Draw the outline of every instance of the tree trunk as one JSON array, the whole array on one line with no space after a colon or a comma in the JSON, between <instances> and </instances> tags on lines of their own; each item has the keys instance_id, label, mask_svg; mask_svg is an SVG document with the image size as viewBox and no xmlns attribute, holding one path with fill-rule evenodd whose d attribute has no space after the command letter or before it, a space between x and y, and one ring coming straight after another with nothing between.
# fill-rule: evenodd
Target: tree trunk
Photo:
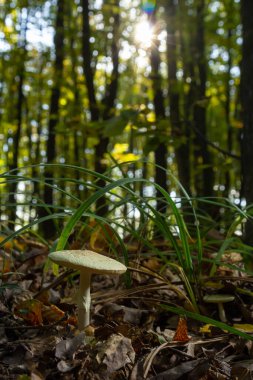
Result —
<instances>
[{"instance_id":1,"label":"tree trunk","mask_svg":"<svg viewBox=\"0 0 253 380\"><path fill-rule=\"evenodd\" d=\"M228 152L232 152L232 130L230 117L231 109L231 87L230 82L231 78L232 58L232 51L231 47L232 43L231 38L232 40L232 31L231 27L230 27L227 32L227 39L228 47L227 51L228 55L227 69L226 80L226 92L225 111L225 115L227 127L227 150ZM230 188L231 184L231 173L229 169L229 168L226 170L225 181L226 196L229 197Z\"/></svg>"},{"instance_id":2,"label":"tree trunk","mask_svg":"<svg viewBox=\"0 0 253 380\"><path fill-rule=\"evenodd\" d=\"M180 115L180 107L179 102L180 98L179 89L179 85L177 77L177 58L178 54L177 50L176 31L176 8L174 0L169 0L167 4L167 50L168 72L168 77L169 85L168 92L169 96L170 118L172 133L175 143L175 153L178 171L179 181L189 195L191 194L190 187L190 153L189 128L188 123L182 122Z\"/></svg>"},{"instance_id":3,"label":"tree trunk","mask_svg":"<svg viewBox=\"0 0 253 380\"><path fill-rule=\"evenodd\" d=\"M35 165L41 162L41 137L42 131L43 109L43 93L45 82L43 75L43 70L45 66L46 62L43 56L40 59L40 61L37 81L36 85L38 90L37 99L36 113L37 131L38 138L35 144L34 151L34 156L32 162L33 165ZM44 190L39 182L34 182L33 187L33 191L35 196L41 196L41 190ZM36 178L39 175L40 169L34 166L32 168L32 178Z\"/></svg>"},{"instance_id":4,"label":"tree trunk","mask_svg":"<svg viewBox=\"0 0 253 380\"><path fill-rule=\"evenodd\" d=\"M54 163L56 156L56 127L59 121L59 105L61 86L63 74L64 46L64 0L58 0L57 5L57 9L54 44L55 43L54 81L52 89L50 103L48 131L48 136L46 148L47 163ZM46 167L45 173L46 181L50 186L45 185L44 190L44 203L49 207L54 204L53 193L53 173L52 169ZM50 219L43 223L42 228L44 235L48 238L54 237L56 233L54 223L52 219ZM41 212L40 216L48 215L48 211L45 207Z\"/></svg>"},{"instance_id":5,"label":"tree trunk","mask_svg":"<svg viewBox=\"0 0 253 380\"><path fill-rule=\"evenodd\" d=\"M162 128L159 127L159 122L166 119L165 115L164 98L162 88L162 80L160 72L160 68L161 60L159 50L159 41L156 33L158 25L157 24L155 12L150 16L150 19L154 32L154 34L151 49L151 54L150 58L151 64L151 72L153 95L153 100L155 112L157 133L158 144L154 151L155 159L155 183L159 184L163 189L167 190L167 156L166 131ZM156 192L156 200L157 198L156 207L157 211L164 213L166 213L166 203L162 194L158 189Z\"/></svg>"},{"instance_id":6,"label":"tree trunk","mask_svg":"<svg viewBox=\"0 0 253 380\"><path fill-rule=\"evenodd\" d=\"M248 211L253 214L253 151L252 147L253 137L253 79L253 51L252 47L253 41L253 25L252 21L253 7L253 1L249 0L241 0L241 12L243 31L242 61L241 72L241 93L243 121L242 144L242 194L245 198L247 203ZM245 226L244 239L246 243L253 246L253 224L252 220L248 219Z\"/></svg>"},{"instance_id":7,"label":"tree trunk","mask_svg":"<svg viewBox=\"0 0 253 380\"><path fill-rule=\"evenodd\" d=\"M74 99L72 107L71 116L71 128L73 128L73 143L74 147L73 152L73 160L75 165L80 166L87 167L86 159L82 152L84 152L87 144L86 139L82 139L83 135L83 129L79 127L83 125L82 112L81 96L78 81L78 57L77 52L75 48L76 28L76 22L77 12L73 12L73 6L70 1L68 4L68 16L70 36L70 52L69 50L72 67L71 76L73 84ZM81 190L80 185L77 185L76 188L77 196L80 200L84 200L87 195L87 190ZM82 179L79 171L76 171L76 179L78 182ZM82 142L82 149L80 146L79 140L83 141Z\"/></svg>"},{"instance_id":8,"label":"tree trunk","mask_svg":"<svg viewBox=\"0 0 253 380\"><path fill-rule=\"evenodd\" d=\"M118 74L119 58L119 27L120 21L118 1L115 1L114 7L117 7L117 11L112 13L113 23L112 32L113 36L112 40L111 51L112 63L113 67L111 75L107 84L103 101L103 111L100 116L99 108L96 99L94 80L94 73L92 66L90 43L90 39L91 35L89 19L89 0L82 0L83 20L83 47L82 51L83 59L83 66L89 102L89 106L91 117L91 121L98 121L100 117L104 120L106 120L113 116L114 112L114 108L118 86L118 80L119 72ZM106 153L109 140L100 133L99 136L99 142L95 147L95 171L99 173L103 173L106 171L107 167L103 160L104 160L104 154ZM101 197L96 204L96 211L98 215L102 216L106 214L108 210L108 206L106 201L106 197ZM102 188L106 185L105 181L101 179L97 179L96 185Z\"/></svg>"},{"instance_id":9,"label":"tree trunk","mask_svg":"<svg viewBox=\"0 0 253 380\"><path fill-rule=\"evenodd\" d=\"M19 52L20 52L18 64L18 70L16 82L17 82L17 93L16 114L16 119L17 127L13 136L13 145L12 152L13 152L11 161L9 163L9 169L12 170L18 168L19 148L20 144L23 114L24 96L23 87L25 76L25 64L27 53L27 47L26 49L27 42L26 38L28 19L28 14L23 18L23 9L21 9L21 15L19 43ZM15 225L16 211L16 205L17 201L16 197L17 189L18 182L14 181L9 185L9 197L8 201L11 205L9 215L9 226L12 230Z\"/></svg>"},{"instance_id":10,"label":"tree trunk","mask_svg":"<svg viewBox=\"0 0 253 380\"><path fill-rule=\"evenodd\" d=\"M111 52L112 64L113 66L111 76L107 84L106 89L105 96L103 100L103 104L104 110L102 116L103 120L107 120L111 118L114 114L114 109L118 88L119 70L118 72L119 64L119 35L120 17L118 0L116 0L115 5L119 9L112 15L113 19L113 25L112 32L113 36L111 48ZM110 140L106 137L101 136L99 142L95 148L95 170L100 173L104 173L107 167L103 160L104 156L107 151L107 147ZM97 213L100 215L106 215L108 208L105 197L101 197L97 202L96 207ZM104 180L99 179L97 183L98 187L104 187L106 183Z\"/></svg>"},{"instance_id":11,"label":"tree trunk","mask_svg":"<svg viewBox=\"0 0 253 380\"><path fill-rule=\"evenodd\" d=\"M82 17L83 21L82 26L82 38L83 40L82 49L83 67L86 84L88 98L89 104L89 108L91 116L91 121L97 121L99 118L99 110L96 99L94 81L94 71L92 67L92 60L90 44L90 40L91 34L90 30L89 11L89 0L82 0Z\"/></svg>"},{"instance_id":12,"label":"tree trunk","mask_svg":"<svg viewBox=\"0 0 253 380\"><path fill-rule=\"evenodd\" d=\"M196 132L195 139L195 149L194 153L195 159L195 164L199 174L195 175L195 187L197 191L197 196L212 196L213 194L214 176L211 159L206 138L206 108L205 104L206 96L206 81L207 75L205 53L204 26L205 0L197 0L196 14L197 26L195 44L195 53L197 77L197 85L196 89L197 93L197 97L193 109L194 128Z\"/></svg>"}]
</instances>

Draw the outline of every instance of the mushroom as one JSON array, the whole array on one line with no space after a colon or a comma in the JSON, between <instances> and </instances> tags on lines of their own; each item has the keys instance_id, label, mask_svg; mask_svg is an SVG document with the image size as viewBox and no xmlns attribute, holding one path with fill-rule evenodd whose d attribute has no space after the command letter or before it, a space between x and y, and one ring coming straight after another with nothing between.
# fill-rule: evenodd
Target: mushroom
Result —
<instances>
[{"instance_id":1,"label":"mushroom","mask_svg":"<svg viewBox=\"0 0 253 380\"><path fill-rule=\"evenodd\" d=\"M218 306L219 317L222 322L226 323L227 321L227 320L223 304L224 303L230 302L234 301L235 297L233 295L221 294L212 294L210 295L206 295L203 297L203 301L207 303L216 303Z\"/></svg>"},{"instance_id":2,"label":"mushroom","mask_svg":"<svg viewBox=\"0 0 253 380\"><path fill-rule=\"evenodd\" d=\"M78 314L78 327L80 331L90 324L90 306L91 302L90 291L91 274L122 274L127 270L126 266L119 262L113 259L89 250L64 250L50 253L48 256L54 263L77 270L80 270L80 280L77 300Z\"/></svg>"}]
</instances>

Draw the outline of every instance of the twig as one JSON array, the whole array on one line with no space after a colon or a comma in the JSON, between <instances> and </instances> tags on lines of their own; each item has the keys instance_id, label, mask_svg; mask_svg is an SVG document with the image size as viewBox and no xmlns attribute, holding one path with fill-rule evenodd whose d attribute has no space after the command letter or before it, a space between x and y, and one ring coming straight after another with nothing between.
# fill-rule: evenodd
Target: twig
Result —
<instances>
[{"instance_id":1,"label":"twig","mask_svg":"<svg viewBox=\"0 0 253 380\"><path fill-rule=\"evenodd\" d=\"M47 286L39 290L34 296L34 298L37 298L44 292L54 288L61 284L61 283L64 279L66 277L75 272L73 271L75 270L70 269L61 274L55 281L51 283Z\"/></svg>"},{"instance_id":2,"label":"twig","mask_svg":"<svg viewBox=\"0 0 253 380\"><path fill-rule=\"evenodd\" d=\"M30 329L28 330L35 329L49 329L67 320L67 315L64 315L62 318L56 321L51 324L39 325L32 326L28 325L22 326L10 326L0 325L0 328L3 328L9 330L13 330Z\"/></svg>"}]
</instances>

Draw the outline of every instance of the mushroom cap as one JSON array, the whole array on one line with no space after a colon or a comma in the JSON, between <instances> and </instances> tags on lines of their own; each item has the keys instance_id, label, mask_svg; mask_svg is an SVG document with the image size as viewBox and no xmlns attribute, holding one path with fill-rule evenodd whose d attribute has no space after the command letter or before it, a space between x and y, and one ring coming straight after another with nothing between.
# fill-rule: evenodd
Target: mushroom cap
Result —
<instances>
[{"instance_id":1,"label":"mushroom cap","mask_svg":"<svg viewBox=\"0 0 253 380\"><path fill-rule=\"evenodd\" d=\"M213 294L209 295L205 295L203 298L203 301L207 303L224 303L233 301L236 298L232 295L224 294Z\"/></svg>"},{"instance_id":2,"label":"mushroom cap","mask_svg":"<svg viewBox=\"0 0 253 380\"><path fill-rule=\"evenodd\" d=\"M127 269L125 265L113 259L108 257L89 250L64 250L50 253L48 256L54 263L70 268L83 271L85 269L91 273L98 274L120 274L124 273Z\"/></svg>"}]
</instances>

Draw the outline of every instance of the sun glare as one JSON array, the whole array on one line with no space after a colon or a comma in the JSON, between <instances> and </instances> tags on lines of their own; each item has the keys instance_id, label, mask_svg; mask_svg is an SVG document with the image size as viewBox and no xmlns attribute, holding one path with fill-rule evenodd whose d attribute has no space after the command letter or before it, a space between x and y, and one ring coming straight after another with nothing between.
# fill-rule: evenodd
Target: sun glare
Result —
<instances>
[{"instance_id":1,"label":"sun glare","mask_svg":"<svg viewBox=\"0 0 253 380\"><path fill-rule=\"evenodd\" d=\"M147 20L143 20L143 21L138 22L135 28L135 38L136 42L140 44L140 47L144 48L148 48L151 46L153 37L153 29L151 25Z\"/></svg>"}]
</instances>

